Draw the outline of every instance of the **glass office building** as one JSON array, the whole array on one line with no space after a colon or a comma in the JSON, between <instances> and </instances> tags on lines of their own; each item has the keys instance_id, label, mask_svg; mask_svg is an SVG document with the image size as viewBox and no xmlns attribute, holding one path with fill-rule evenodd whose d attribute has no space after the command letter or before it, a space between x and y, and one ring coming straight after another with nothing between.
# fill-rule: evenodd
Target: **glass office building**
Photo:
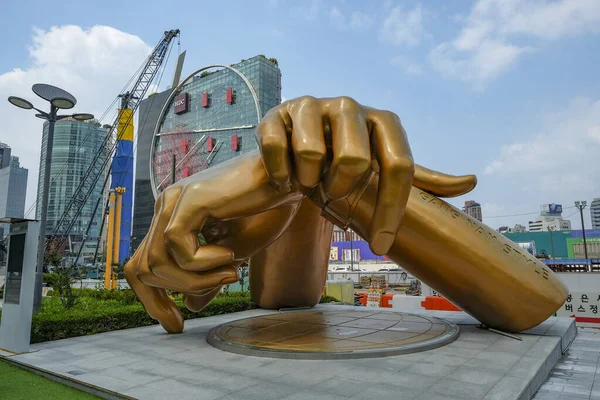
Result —
<instances>
[{"instance_id":1,"label":"glass office building","mask_svg":"<svg viewBox=\"0 0 600 400\"><path fill-rule=\"evenodd\" d=\"M276 60L260 55L230 66L239 72L242 76L227 68L204 71L176 89L161 118L160 112L170 94L161 93L144 100L140 109L135 192L133 230L133 249L137 247L148 231L152 217L154 204L148 202L148 188L143 181L148 170L152 193L159 193L172 183L215 165L257 148L255 130L259 120L272 108L281 103L281 73ZM148 151L150 157L145 166L138 163L145 155L139 151ZM253 97L252 90L241 76L248 80L257 98ZM159 122L158 131L154 137L155 122Z\"/></svg>"},{"instance_id":2,"label":"glass office building","mask_svg":"<svg viewBox=\"0 0 600 400\"><path fill-rule=\"evenodd\" d=\"M56 122L55 126L50 177L49 199L48 206L46 235L51 235L64 212L65 208L72 197L95 156L100 151L107 151L102 144L108 132L107 128L101 126L96 120L81 122L69 118ZM90 220L93 219L91 228L82 255L85 261L93 256L100 232L105 196L102 179L96 183L72 229L66 242L65 252L77 252ZM43 127L42 148L40 162L36 212L36 217L40 218L41 213L42 195L44 188L43 176L45 172L46 148L48 129L47 121ZM102 201L95 213L93 212L99 197Z\"/></svg>"},{"instance_id":3,"label":"glass office building","mask_svg":"<svg viewBox=\"0 0 600 400\"><path fill-rule=\"evenodd\" d=\"M26 197L28 174L28 169L24 168L20 166L19 158L11 155L11 148L7 145L0 142L0 218L7 217L11 217L20 218L24 217L24 212ZM9 228L8 224L0 224L0 245L8 233ZM4 266L6 261L4 252L0 251L0 267Z\"/></svg>"}]
</instances>

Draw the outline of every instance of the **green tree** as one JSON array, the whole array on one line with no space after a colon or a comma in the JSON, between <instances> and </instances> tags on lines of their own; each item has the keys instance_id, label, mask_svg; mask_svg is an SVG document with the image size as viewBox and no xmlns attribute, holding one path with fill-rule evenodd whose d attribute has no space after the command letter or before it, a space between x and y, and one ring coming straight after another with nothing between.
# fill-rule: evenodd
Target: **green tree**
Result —
<instances>
[{"instance_id":1,"label":"green tree","mask_svg":"<svg viewBox=\"0 0 600 400\"><path fill-rule=\"evenodd\" d=\"M80 294L72 289L72 284L77 280L81 281L82 277L81 272L76 264L71 264L67 266L63 265L63 258L61 254L54 252L46 256L47 261L56 275L55 282L52 289L55 290L59 293L59 297L64 308L69 309L75 305Z\"/></svg>"}]
</instances>

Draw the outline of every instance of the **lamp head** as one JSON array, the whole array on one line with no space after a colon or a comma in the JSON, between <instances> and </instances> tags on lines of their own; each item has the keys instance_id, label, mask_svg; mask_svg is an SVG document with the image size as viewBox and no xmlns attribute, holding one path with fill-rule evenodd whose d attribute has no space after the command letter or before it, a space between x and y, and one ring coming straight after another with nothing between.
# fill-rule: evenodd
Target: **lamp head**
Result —
<instances>
[{"instance_id":1,"label":"lamp head","mask_svg":"<svg viewBox=\"0 0 600 400\"><path fill-rule=\"evenodd\" d=\"M69 109L74 107L77 102L74 96L62 89L51 85L45 84L34 84L32 87L33 92L42 98L48 101L55 107L62 109Z\"/></svg>"},{"instance_id":2,"label":"lamp head","mask_svg":"<svg viewBox=\"0 0 600 400\"><path fill-rule=\"evenodd\" d=\"M32 109L33 107L32 103L22 98L14 96L10 96L9 98L8 96L8 101L15 106L24 109Z\"/></svg>"},{"instance_id":3,"label":"lamp head","mask_svg":"<svg viewBox=\"0 0 600 400\"><path fill-rule=\"evenodd\" d=\"M72 118L78 121L83 121L90 120L94 118L94 116L93 114L85 113L77 113L72 115Z\"/></svg>"}]
</instances>

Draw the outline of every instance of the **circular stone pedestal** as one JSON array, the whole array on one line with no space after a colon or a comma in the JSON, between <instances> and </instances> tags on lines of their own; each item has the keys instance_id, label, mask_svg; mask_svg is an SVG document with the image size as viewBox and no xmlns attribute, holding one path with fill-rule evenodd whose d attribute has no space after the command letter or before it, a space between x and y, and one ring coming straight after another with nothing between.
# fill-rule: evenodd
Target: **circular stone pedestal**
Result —
<instances>
[{"instance_id":1,"label":"circular stone pedestal","mask_svg":"<svg viewBox=\"0 0 600 400\"><path fill-rule=\"evenodd\" d=\"M437 348L454 341L460 334L457 326L441 319L397 312L352 310L343 311L292 311L237 320L216 327L211 330L207 339L210 344L219 349L229 352L252 356L294 359L351 359L387 356L405 354Z\"/></svg>"}]
</instances>

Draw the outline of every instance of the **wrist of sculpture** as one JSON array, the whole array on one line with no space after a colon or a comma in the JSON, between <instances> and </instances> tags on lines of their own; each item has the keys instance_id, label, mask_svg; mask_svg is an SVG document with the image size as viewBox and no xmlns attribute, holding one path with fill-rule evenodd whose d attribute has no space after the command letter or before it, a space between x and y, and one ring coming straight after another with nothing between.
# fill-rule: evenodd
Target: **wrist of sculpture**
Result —
<instances>
[{"instance_id":1,"label":"wrist of sculpture","mask_svg":"<svg viewBox=\"0 0 600 400\"><path fill-rule=\"evenodd\" d=\"M413 186L399 231L387 256L408 271L487 326L509 332L518 332L537 325L552 315L564 302L568 294L565 284L540 261L500 234L434 195ZM310 194L310 199L322 209L322 216L343 229L350 228L369 243L370 226L377 199L378 173L373 171L365 175L364 179L347 198L331 201L320 186Z\"/></svg>"}]
</instances>

